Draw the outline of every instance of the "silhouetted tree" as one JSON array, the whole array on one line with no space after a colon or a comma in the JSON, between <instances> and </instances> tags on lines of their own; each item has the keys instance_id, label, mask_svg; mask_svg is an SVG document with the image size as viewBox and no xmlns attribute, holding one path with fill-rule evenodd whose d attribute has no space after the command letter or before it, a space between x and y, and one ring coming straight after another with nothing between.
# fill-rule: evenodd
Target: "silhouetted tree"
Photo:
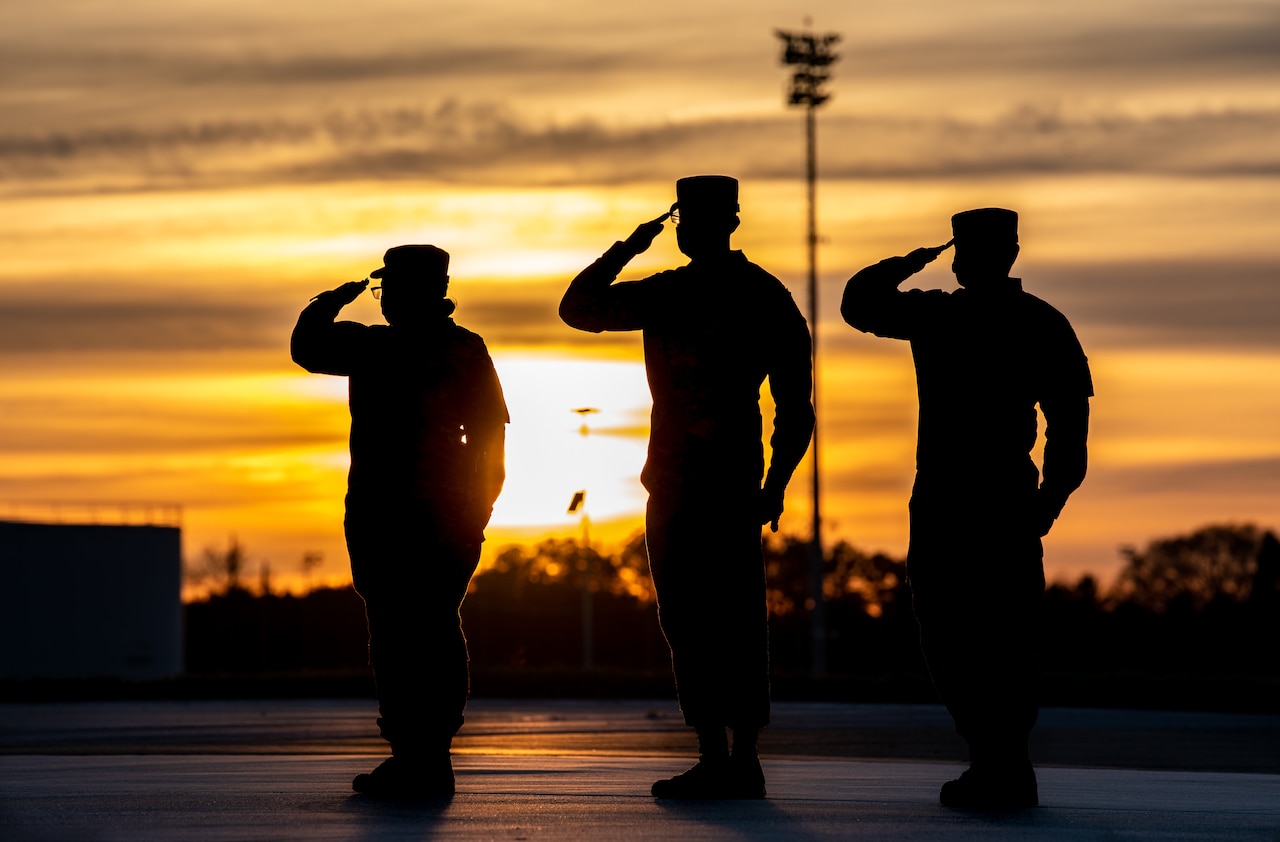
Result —
<instances>
[{"instance_id":1,"label":"silhouetted tree","mask_svg":"<svg viewBox=\"0 0 1280 842\"><path fill-rule=\"evenodd\" d=\"M1133 547L1125 547L1120 550L1127 564L1109 594L1111 603L1128 602L1152 612L1164 612L1176 604L1200 612L1217 599L1239 603L1248 599L1253 586L1265 532L1253 524L1217 524L1203 527L1188 535L1157 539L1140 551Z\"/></svg>"},{"instance_id":2,"label":"silhouetted tree","mask_svg":"<svg viewBox=\"0 0 1280 842\"><path fill-rule=\"evenodd\" d=\"M863 612L877 619L887 613L910 610L910 592L907 582L905 561L892 558L882 553L868 554L845 542L839 542L832 550L827 570L824 576L824 593L828 600L855 599L861 605Z\"/></svg>"},{"instance_id":3,"label":"silhouetted tree","mask_svg":"<svg viewBox=\"0 0 1280 842\"><path fill-rule=\"evenodd\" d=\"M189 584L199 585L205 582L212 582L210 591L225 594L241 589L241 577L245 571L248 559L246 552L236 536L232 535L226 550L221 550L214 547L205 548L198 563L185 565L183 572L184 580Z\"/></svg>"},{"instance_id":4,"label":"silhouetted tree","mask_svg":"<svg viewBox=\"0 0 1280 842\"><path fill-rule=\"evenodd\" d=\"M597 662L603 666L656 670L668 667L665 643L658 628L642 533L629 540L617 554L603 555L594 547L585 548L574 539L549 539L531 547L511 546L499 551L493 562L473 578L463 608L472 662L478 665L525 667L574 666L582 662L584 583L589 593L594 615L592 638Z\"/></svg>"}]
</instances>

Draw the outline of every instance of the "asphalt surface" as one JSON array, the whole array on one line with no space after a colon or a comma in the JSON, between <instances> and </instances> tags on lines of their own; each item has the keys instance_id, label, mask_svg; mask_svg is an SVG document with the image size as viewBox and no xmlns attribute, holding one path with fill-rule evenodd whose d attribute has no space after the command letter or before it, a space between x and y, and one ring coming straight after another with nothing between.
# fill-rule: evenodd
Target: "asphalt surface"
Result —
<instances>
[{"instance_id":1,"label":"asphalt surface","mask_svg":"<svg viewBox=\"0 0 1280 842\"><path fill-rule=\"evenodd\" d=\"M382 803L350 793L350 777L375 765L384 753L374 733L372 701L319 701L0 704L0 840L513 839L890 839L1231 839L1280 840L1280 716L1049 710L1043 714L1036 747L1042 807L1004 815L945 809L937 805L937 786L963 769L962 747L950 732L945 712L934 706L780 704L763 751L770 798L761 802L670 803L649 798L649 783L684 769L694 745L671 702L473 702L454 754L459 793L450 801L407 806Z\"/></svg>"}]
</instances>

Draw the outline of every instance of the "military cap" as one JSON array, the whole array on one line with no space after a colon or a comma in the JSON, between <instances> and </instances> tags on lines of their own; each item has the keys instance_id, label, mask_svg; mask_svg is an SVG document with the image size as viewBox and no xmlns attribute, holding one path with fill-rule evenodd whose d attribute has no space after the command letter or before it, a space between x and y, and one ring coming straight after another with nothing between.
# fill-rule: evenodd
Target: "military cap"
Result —
<instances>
[{"instance_id":1,"label":"military cap","mask_svg":"<svg viewBox=\"0 0 1280 842\"><path fill-rule=\"evenodd\" d=\"M951 218L953 235L958 242L1004 242L1014 244L1018 242L1017 224L1019 215L1014 211L1001 208L982 208L959 212Z\"/></svg>"},{"instance_id":2,"label":"military cap","mask_svg":"<svg viewBox=\"0 0 1280 842\"><path fill-rule=\"evenodd\" d=\"M672 209L678 209L682 218L728 217L734 215L739 211L738 196L738 180L732 177L720 175L698 175L679 179L676 183L677 202Z\"/></svg>"},{"instance_id":3,"label":"military cap","mask_svg":"<svg viewBox=\"0 0 1280 842\"><path fill-rule=\"evenodd\" d=\"M389 276L439 286L439 295L443 297L447 291L448 281L449 253L433 245L413 244L393 247L385 252L383 260L384 265L370 273L370 278L385 278Z\"/></svg>"}]
</instances>

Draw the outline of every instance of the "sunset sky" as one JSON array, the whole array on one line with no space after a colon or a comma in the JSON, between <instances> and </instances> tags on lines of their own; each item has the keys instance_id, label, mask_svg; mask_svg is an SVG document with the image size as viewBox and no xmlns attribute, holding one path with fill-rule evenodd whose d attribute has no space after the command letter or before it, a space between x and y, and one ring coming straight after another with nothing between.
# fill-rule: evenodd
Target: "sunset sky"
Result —
<instances>
[{"instance_id":1,"label":"sunset sky","mask_svg":"<svg viewBox=\"0 0 1280 842\"><path fill-rule=\"evenodd\" d=\"M369 274L389 245L428 241L450 250L457 321L486 337L510 402L508 484L490 528L490 546L581 530L565 509L574 491L586 487L593 539L608 544L640 528L648 402L638 334L580 334L559 323L555 308L568 280L613 242L669 206L676 177L721 172L741 178L742 225L734 244L786 282L806 311L802 114L787 108L773 27L814 28L843 34L830 103L819 114L820 419L828 535L868 549L904 553L914 445L915 383L907 345L857 334L838 319L842 283L865 264L948 239L951 213L994 204L1021 212L1022 256L1014 274L1072 319L1095 371L1090 475L1046 543L1050 577L1115 573L1119 547L1225 520L1280 526L1280 7L1271 0L1144 0L1039 4L1010 0L777 3L417 2L65 0L0 6L0 504L161 501L181 504L188 557L238 536L254 561L297 583L304 552L325 553L315 582L347 576L340 522L346 463L345 380L305 374L288 360L288 335L298 311L314 293ZM630 277L683 263L669 231L627 271ZM808 535L807 466L793 484L782 529ZM945 260L918 277L918 286L952 286ZM378 321L377 305L366 295L347 317ZM574 407L599 407L584 437Z\"/></svg>"}]
</instances>

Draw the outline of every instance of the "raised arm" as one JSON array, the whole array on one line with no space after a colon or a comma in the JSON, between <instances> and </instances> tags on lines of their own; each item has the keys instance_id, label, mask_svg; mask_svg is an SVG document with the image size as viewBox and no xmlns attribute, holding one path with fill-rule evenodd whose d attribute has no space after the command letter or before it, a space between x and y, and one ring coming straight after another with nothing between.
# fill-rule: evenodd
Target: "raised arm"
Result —
<instances>
[{"instance_id":1,"label":"raised arm","mask_svg":"<svg viewBox=\"0 0 1280 842\"><path fill-rule=\"evenodd\" d=\"M303 309L291 337L291 356L294 362L312 373L346 375L350 374L355 341L367 326L351 322L336 323L335 320L342 309L357 298L369 284L369 279L347 283L318 295Z\"/></svg>"},{"instance_id":2,"label":"raised arm","mask_svg":"<svg viewBox=\"0 0 1280 842\"><path fill-rule=\"evenodd\" d=\"M892 338L910 338L910 313L909 294L899 292L898 287L909 278L922 270L952 243L943 246L919 248L904 256L888 258L859 271L846 284L841 303L841 314L845 322L861 331Z\"/></svg>"},{"instance_id":3,"label":"raised arm","mask_svg":"<svg viewBox=\"0 0 1280 842\"><path fill-rule=\"evenodd\" d=\"M559 315L566 324L577 329L596 333L608 330L635 330L644 327L640 287L631 283L614 284L615 279L630 260L647 249L663 228L662 222L668 217L668 213L658 218L642 224L624 241L616 242L605 254L575 277L564 294L559 309Z\"/></svg>"}]
</instances>

